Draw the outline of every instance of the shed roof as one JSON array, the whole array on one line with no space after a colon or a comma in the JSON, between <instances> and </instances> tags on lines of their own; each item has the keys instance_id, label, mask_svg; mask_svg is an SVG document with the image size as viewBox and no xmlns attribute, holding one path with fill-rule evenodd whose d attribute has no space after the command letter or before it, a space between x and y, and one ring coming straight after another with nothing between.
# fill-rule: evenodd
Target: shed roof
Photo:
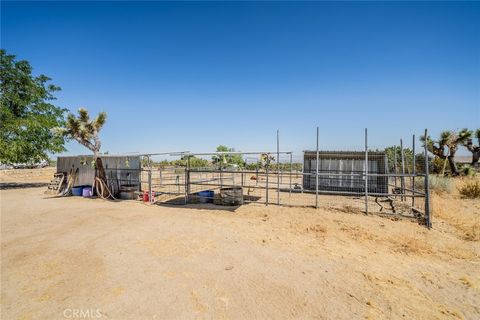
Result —
<instances>
[{"instance_id":1,"label":"shed roof","mask_svg":"<svg viewBox=\"0 0 480 320\"><path fill-rule=\"evenodd\" d=\"M319 150L319 155L321 155L326 156L324 155L333 156L362 156L366 155L364 151L339 151L323 150ZM368 151L368 155L371 156L375 156L375 155L379 156L383 156L385 155L385 151ZM317 151L313 150L305 150L303 155L312 155L316 156Z\"/></svg>"}]
</instances>

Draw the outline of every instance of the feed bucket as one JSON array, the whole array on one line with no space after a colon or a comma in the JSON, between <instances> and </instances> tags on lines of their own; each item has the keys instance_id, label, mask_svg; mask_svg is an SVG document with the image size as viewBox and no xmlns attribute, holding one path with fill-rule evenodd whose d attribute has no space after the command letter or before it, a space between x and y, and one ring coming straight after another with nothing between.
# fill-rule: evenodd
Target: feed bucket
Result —
<instances>
[{"instance_id":1,"label":"feed bucket","mask_svg":"<svg viewBox=\"0 0 480 320\"><path fill-rule=\"evenodd\" d=\"M82 191L82 196L85 197L92 197L93 193L92 195L92 188L90 187L84 187Z\"/></svg>"}]
</instances>

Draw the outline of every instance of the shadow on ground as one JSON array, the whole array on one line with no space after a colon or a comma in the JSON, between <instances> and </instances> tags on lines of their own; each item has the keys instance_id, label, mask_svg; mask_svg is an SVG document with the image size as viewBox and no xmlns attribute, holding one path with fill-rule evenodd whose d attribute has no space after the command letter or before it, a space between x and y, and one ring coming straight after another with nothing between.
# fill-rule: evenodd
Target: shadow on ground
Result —
<instances>
[{"instance_id":1,"label":"shadow on ground","mask_svg":"<svg viewBox=\"0 0 480 320\"><path fill-rule=\"evenodd\" d=\"M36 183L30 182L32 183L24 183L10 182L8 183L0 183L0 190L15 189L35 188L45 187L48 186L48 183L40 182Z\"/></svg>"}]
</instances>

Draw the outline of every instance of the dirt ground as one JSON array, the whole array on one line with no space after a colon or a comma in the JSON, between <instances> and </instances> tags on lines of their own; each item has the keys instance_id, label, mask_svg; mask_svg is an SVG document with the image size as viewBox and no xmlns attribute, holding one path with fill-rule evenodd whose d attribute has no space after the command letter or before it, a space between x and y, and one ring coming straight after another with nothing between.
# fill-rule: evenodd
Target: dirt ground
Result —
<instances>
[{"instance_id":1,"label":"dirt ground","mask_svg":"<svg viewBox=\"0 0 480 320\"><path fill-rule=\"evenodd\" d=\"M461 199L457 193L436 195L433 199L434 212L433 229L429 230L410 219L395 219L334 209L294 208L248 204L234 210L208 205L171 206L147 205L134 201L115 202L75 197L49 198L41 186L51 178L54 169L8 170L0 172L1 192L1 319L49 319L86 318L121 319L223 319L289 319L293 318L314 319L480 319L480 201Z\"/></svg>"}]
</instances>

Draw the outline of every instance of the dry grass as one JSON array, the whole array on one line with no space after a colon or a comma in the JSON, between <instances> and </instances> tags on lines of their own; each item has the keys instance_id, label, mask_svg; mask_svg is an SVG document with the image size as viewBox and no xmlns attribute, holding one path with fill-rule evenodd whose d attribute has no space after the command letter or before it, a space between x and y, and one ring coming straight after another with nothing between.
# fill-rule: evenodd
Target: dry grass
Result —
<instances>
[{"instance_id":1,"label":"dry grass","mask_svg":"<svg viewBox=\"0 0 480 320\"><path fill-rule=\"evenodd\" d=\"M480 198L480 181L471 181L473 182L468 182L466 183L458 189L460 194L465 198L469 199L473 199Z\"/></svg>"},{"instance_id":2,"label":"dry grass","mask_svg":"<svg viewBox=\"0 0 480 320\"><path fill-rule=\"evenodd\" d=\"M441 194L433 193L432 197L433 213L433 219L440 218L444 220L449 224L455 227L459 232L460 238L470 241L480 241L480 204L478 200L470 199L463 199L461 195L457 192L450 194ZM457 189L463 188L466 184L479 182L479 177L472 178L456 179L454 181Z\"/></svg>"},{"instance_id":3,"label":"dry grass","mask_svg":"<svg viewBox=\"0 0 480 320\"><path fill-rule=\"evenodd\" d=\"M459 279L465 286L473 288L474 286L473 282L466 276L464 276Z\"/></svg>"},{"instance_id":4,"label":"dry grass","mask_svg":"<svg viewBox=\"0 0 480 320\"><path fill-rule=\"evenodd\" d=\"M420 239L414 236L404 236L400 238L396 238L395 247L395 251L407 254L413 254L420 255L431 254L433 250L431 245L425 241L427 239Z\"/></svg>"}]
</instances>

